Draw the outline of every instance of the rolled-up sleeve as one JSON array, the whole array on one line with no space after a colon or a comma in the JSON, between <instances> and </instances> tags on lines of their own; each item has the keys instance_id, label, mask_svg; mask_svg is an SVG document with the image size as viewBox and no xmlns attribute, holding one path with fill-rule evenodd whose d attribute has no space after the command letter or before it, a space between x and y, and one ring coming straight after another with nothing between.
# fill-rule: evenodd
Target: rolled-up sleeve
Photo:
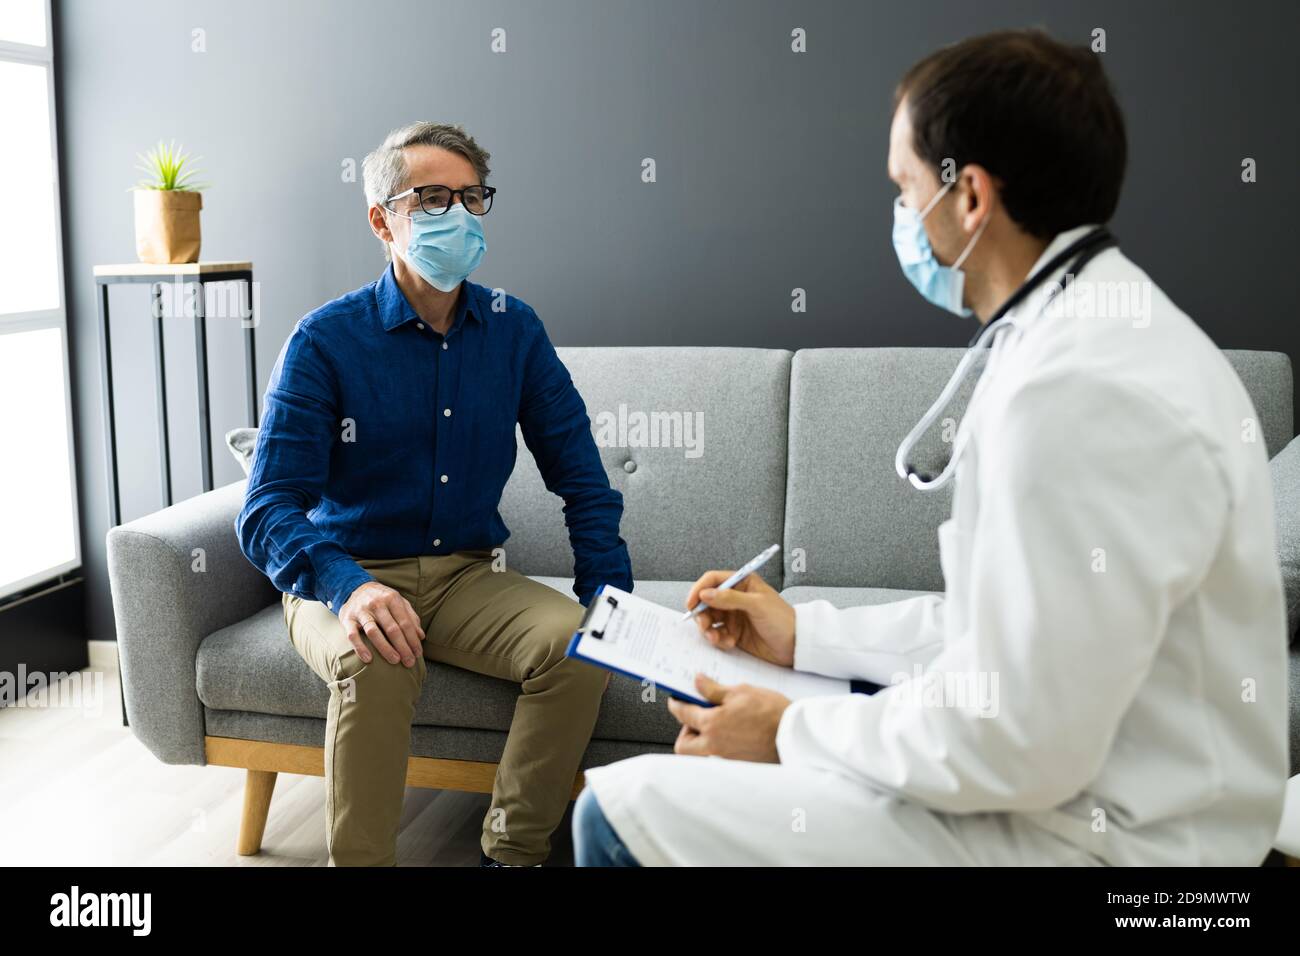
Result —
<instances>
[{"instance_id":1,"label":"rolled-up sleeve","mask_svg":"<svg viewBox=\"0 0 1300 956\"><path fill-rule=\"evenodd\" d=\"M527 356L519 420L525 443L534 457L548 490L564 499L564 513L574 557L575 578L574 593L585 606L602 583L628 590L633 586L629 554L619 531L623 507L621 494L611 487L596 447L584 402L535 314L534 338Z\"/></svg>"},{"instance_id":2,"label":"rolled-up sleeve","mask_svg":"<svg viewBox=\"0 0 1300 956\"><path fill-rule=\"evenodd\" d=\"M336 613L357 586L373 579L344 549L321 533L307 515L320 500L327 481L331 448L338 434L339 423L334 372L309 331L300 324L285 344L273 370L265 401L265 410L254 453L245 502L235 524L242 552L282 591L319 600Z\"/></svg>"}]
</instances>

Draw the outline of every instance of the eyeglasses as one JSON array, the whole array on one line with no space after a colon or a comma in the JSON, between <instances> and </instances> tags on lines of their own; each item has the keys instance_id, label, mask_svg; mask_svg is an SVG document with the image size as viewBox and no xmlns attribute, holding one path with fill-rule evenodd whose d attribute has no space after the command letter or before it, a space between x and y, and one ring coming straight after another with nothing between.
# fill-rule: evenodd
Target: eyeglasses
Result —
<instances>
[{"instance_id":1,"label":"eyeglasses","mask_svg":"<svg viewBox=\"0 0 1300 956\"><path fill-rule=\"evenodd\" d=\"M459 196L462 204L467 211L478 216L485 215L491 208L494 195L497 191L495 187L479 185L456 189L437 184L413 187L384 200L383 205L399 215L406 215L392 208L391 203L409 196L413 196L419 207L430 216L442 215L447 211L455 197ZM414 212L414 206L407 211Z\"/></svg>"}]
</instances>

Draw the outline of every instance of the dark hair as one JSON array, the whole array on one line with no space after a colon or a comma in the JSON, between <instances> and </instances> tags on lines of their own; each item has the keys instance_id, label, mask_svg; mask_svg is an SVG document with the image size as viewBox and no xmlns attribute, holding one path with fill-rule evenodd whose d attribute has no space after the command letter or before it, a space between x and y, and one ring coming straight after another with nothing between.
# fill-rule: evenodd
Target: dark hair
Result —
<instances>
[{"instance_id":1,"label":"dark hair","mask_svg":"<svg viewBox=\"0 0 1300 956\"><path fill-rule=\"evenodd\" d=\"M1123 116L1097 56L1088 47L1061 44L1039 30L1003 31L967 39L932 53L907 71L895 92L895 108L906 100L917 155L937 169L950 157L957 167L977 163L1002 181L1001 198L1011 218L1026 232L1043 239L1085 223L1107 223L1117 206L1126 162L1126 138Z\"/></svg>"}]
</instances>

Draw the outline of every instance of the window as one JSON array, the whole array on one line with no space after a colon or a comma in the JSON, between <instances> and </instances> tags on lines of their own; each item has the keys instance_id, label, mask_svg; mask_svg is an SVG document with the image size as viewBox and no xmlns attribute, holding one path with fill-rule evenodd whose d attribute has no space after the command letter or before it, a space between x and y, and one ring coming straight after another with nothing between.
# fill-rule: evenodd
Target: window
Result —
<instances>
[{"instance_id":1,"label":"window","mask_svg":"<svg viewBox=\"0 0 1300 956\"><path fill-rule=\"evenodd\" d=\"M0 438L6 447L5 466L0 469L0 600L77 567L80 562L73 454L57 172L49 0L5 0L0 5L0 127L5 133L0 157L0 270L0 414L5 418Z\"/></svg>"}]
</instances>

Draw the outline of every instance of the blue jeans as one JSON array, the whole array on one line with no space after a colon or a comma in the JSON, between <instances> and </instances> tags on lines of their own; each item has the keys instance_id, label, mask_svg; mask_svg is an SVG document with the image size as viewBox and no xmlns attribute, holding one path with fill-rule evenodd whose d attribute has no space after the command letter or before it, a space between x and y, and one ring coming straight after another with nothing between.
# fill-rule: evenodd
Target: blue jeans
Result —
<instances>
[{"instance_id":1,"label":"blue jeans","mask_svg":"<svg viewBox=\"0 0 1300 956\"><path fill-rule=\"evenodd\" d=\"M573 813L573 836L576 865L580 867L639 867L639 864L609 823L598 803L591 788L586 787L576 801Z\"/></svg>"}]
</instances>

